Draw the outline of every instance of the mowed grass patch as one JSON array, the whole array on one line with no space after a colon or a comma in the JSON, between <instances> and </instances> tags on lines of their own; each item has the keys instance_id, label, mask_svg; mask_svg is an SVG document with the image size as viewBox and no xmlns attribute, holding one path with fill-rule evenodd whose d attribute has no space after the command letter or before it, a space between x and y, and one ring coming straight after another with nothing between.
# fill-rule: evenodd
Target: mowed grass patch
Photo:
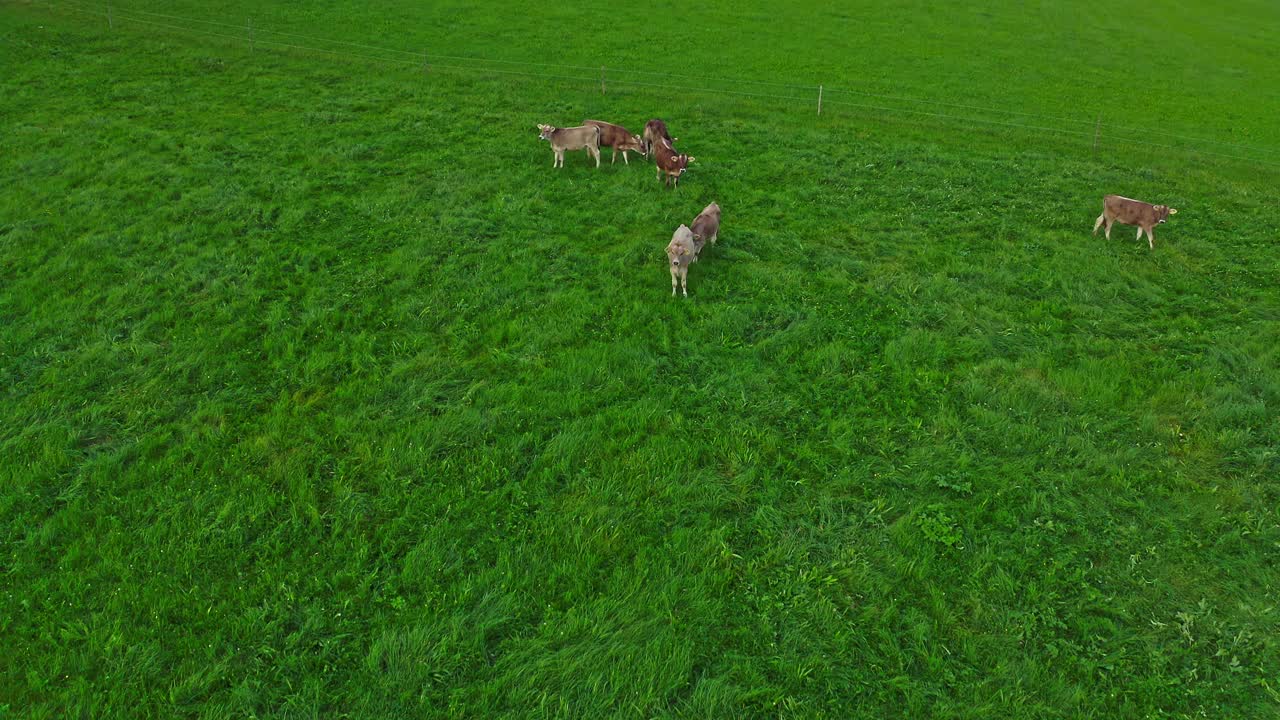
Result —
<instances>
[{"instance_id":1,"label":"mowed grass patch","mask_svg":"<svg viewBox=\"0 0 1280 720\"><path fill-rule=\"evenodd\" d=\"M765 101L696 97L406 72L169 37L106 34L81 22L19 8L5 13L9 83L4 109L2 229L4 576L0 705L21 716L636 716L1267 716L1275 707L1276 630L1277 302L1267 174L1169 156L1139 168L1041 137L845 115L819 119ZM593 167L577 152L556 172L534 126L597 117L638 125L662 116L697 162L676 191L665 191L648 165ZM1158 231L1155 253L1118 227L1110 242L1088 236L1103 193L1120 190L1183 209ZM722 237L690 271L690 299L671 299L663 247L711 199L725 207Z\"/></svg>"}]
</instances>

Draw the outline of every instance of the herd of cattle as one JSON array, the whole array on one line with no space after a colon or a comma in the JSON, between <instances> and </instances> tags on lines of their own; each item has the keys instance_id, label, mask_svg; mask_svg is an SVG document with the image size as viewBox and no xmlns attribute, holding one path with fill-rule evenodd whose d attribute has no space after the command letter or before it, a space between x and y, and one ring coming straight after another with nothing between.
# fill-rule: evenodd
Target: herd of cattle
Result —
<instances>
[{"instance_id":1,"label":"herd of cattle","mask_svg":"<svg viewBox=\"0 0 1280 720\"><path fill-rule=\"evenodd\" d=\"M549 141L554 154L553 167L563 167L564 152L585 149L599 168L601 146L612 148L611 163L616 162L617 152L622 151L625 164L629 165L628 152L634 151L643 156L653 155L659 180L665 175L664 185L677 187L679 178L696 158L677 152L666 124L660 118L647 121L642 135L633 134L622 126L597 120L584 120L582 126L565 128L539 124L540 139ZM691 227L680 224L666 249L672 283L672 295L676 295L678 287L687 298L687 267L698 259L698 255L708 240L714 244L718 236L720 221L720 207L713 201L694 220Z\"/></svg>"},{"instance_id":2,"label":"herd of cattle","mask_svg":"<svg viewBox=\"0 0 1280 720\"><path fill-rule=\"evenodd\" d=\"M661 180L663 172L667 174L666 182L668 186L677 185L680 176L696 158L675 152L674 141L662 120L654 119L647 122L642 135L634 135L622 126L597 120L584 120L582 126L561 128L539 124L540 138L549 142L554 153L553 167L563 167L564 152L585 149L596 162L596 167L600 166L600 150L602 146L612 148L611 163L616 162L617 152L622 151L625 163L629 165L628 152L633 151L645 156L653 155L658 170L657 177Z\"/></svg>"},{"instance_id":3,"label":"herd of cattle","mask_svg":"<svg viewBox=\"0 0 1280 720\"><path fill-rule=\"evenodd\" d=\"M622 151L625 164L629 165L628 152L636 152L642 156L654 158L659 180L665 175L664 186L678 187L679 178L695 158L678 152L663 120L653 119L647 122L642 135L633 134L622 126L597 120L584 120L581 126L564 128L539 124L540 139L549 141L554 154L553 167L563 167L564 152L585 149L598 168L600 164L600 150L602 146L612 148L611 163L616 162L617 152ZM713 201L696 217L691 226L680 224L666 249L672 281L672 295L677 295L677 284L687 298L687 265L697 261L698 255L708 240L714 244L718 235L721 211L719 205ZM1112 225L1117 222L1138 227L1137 240L1146 234L1150 249L1154 250L1154 228L1178 211L1165 205L1156 205L1116 195L1106 195L1103 200L1103 213L1096 219L1093 235L1105 224L1105 236L1109 241Z\"/></svg>"}]
</instances>

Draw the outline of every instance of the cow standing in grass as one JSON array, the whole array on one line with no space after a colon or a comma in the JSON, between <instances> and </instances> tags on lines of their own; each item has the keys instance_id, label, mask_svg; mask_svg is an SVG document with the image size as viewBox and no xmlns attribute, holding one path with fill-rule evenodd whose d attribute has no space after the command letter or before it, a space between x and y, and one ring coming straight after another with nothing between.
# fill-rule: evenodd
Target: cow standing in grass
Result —
<instances>
[{"instance_id":1,"label":"cow standing in grass","mask_svg":"<svg viewBox=\"0 0 1280 720\"><path fill-rule=\"evenodd\" d=\"M632 134L625 127L601 121L588 119L583 121L583 126L595 126L601 130L600 146L612 148L611 164L615 163L617 154L621 149L624 159L624 163L629 165L628 151L633 151L644 154L643 138L639 135Z\"/></svg>"},{"instance_id":2,"label":"cow standing in grass","mask_svg":"<svg viewBox=\"0 0 1280 720\"><path fill-rule=\"evenodd\" d=\"M1123 224L1138 226L1137 239L1141 239L1144 232L1147 236L1150 250L1154 249L1153 229L1157 225L1165 222L1169 215L1177 214L1177 210L1164 205L1155 205L1115 195L1106 195L1104 199L1104 211L1096 220L1093 232L1094 236L1105 221L1105 235L1108 240L1112 226L1117 221Z\"/></svg>"},{"instance_id":3,"label":"cow standing in grass","mask_svg":"<svg viewBox=\"0 0 1280 720\"><path fill-rule=\"evenodd\" d=\"M721 210L717 203L712 202L695 218L690 228L693 234L695 243L699 252L708 241L714 244L718 237L718 231L720 226Z\"/></svg>"},{"instance_id":4,"label":"cow standing in grass","mask_svg":"<svg viewBox=\"0 0 1280 720\"><path fill-rule=\"evenodd\" d=\"M549 142L554 152L553 167L563 167L565 150L573 150L586 149L590 157L594 157L597 169L600 164L600 142L601 132L599 127L593 126L584 126L569 128L557 128L553 126L539 124L540 138Z\"/></svg>"},{"instance_id":5,"label":"cow standing in grass","mask_svg":"<svg viewBox=\"0 0 1280 720\"><path fill-rule=\"evenodd\" d=\"M672 283L672 296L677 295L677 284L687 298L687 278L688 266L697 260L698 251L700 246L695 242L693 233L688 227L682 224L675 231L666 251L669 261L669 267Z\"/></svg>"},{"instance_id":6,"label":"cow standing in grass","mask_svg":"<svg viewBox=\"0 0 1280 720\"><path fill-rule=\"evenodd\" d=\"M656 145L665 140L667 144L673 147L676 140L671 137L666 126L665 122L659 119L651 119L646 124L643 133L644 154L647 156L651 155Z\"/></svg>"},{"instance_id":7,"label":"cow standing in grass","mask_svg":"<svg viewBox=\"0 0 1280 720\"><path fill-rule=\"evenodd\" d=\"M657 177L662 179L665 172L664 185L678 187L678 179L691 163L697 159L684 154L677 154L672 145L665 140L657 141L654 147L654 154L657 170Z\"/></svg>"}]
</instances>

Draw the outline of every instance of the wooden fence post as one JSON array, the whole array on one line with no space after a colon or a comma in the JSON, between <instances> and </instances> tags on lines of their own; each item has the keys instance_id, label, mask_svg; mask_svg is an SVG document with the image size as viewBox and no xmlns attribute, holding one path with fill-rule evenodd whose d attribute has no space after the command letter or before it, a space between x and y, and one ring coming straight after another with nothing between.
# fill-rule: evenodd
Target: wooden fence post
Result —
<instances>
[{"instance_id":1,"label":"wooden fence post","mask_svg":"<svg viewBox=\"0 0 1280 720\"><path fill-rule=\"evenodd\" d=\"M601 70L601 89L602 95L606 93L605 76L605 66L602 65Z\"/></svg>"},{"instance_id":2,"label":"wooden fence post","mask_svg":"<svg viewBox=\"0 0 1280 720\"><path fill-rule=\"evenodd\" d=\"M822 106L823 86L820 84L819 88L817 108L817 114L819 115L821 114Z\"/></svg>"},{"instance_id":3,"label":"wooden fence post","mask_svg":"<svg viewBox=\"0 0 1280 720\"><path fill-rule=\"evenodd\" d=\"M1095 132L1093 140L1093 145L1092 149L1094 154L1096 154L1100 132L1101 116L1099 113L1095 126Z\"/></svg>"}]
</instances>

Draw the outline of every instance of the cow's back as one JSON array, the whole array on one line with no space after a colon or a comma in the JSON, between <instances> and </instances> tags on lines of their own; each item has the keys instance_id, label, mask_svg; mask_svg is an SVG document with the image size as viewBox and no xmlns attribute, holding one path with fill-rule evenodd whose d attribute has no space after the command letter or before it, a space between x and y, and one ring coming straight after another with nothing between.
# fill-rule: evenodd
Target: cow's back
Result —
<instances>
[{"instance_id":1,"label":"cow's back","mask_svg":"<svg viewBox=\"0 0 1280 720\"><path fill-rule=\"evenodd\" d=\"M1145 219L1146 215L1152 214L1149 204L1121 196L1115 195L1106 195L1104 199L1104 211L1107 216L1126 224L1136 224Z\"/></svg>"},{"instance_id":2,"label":"cow's back","mask_svg":"<svg viewBox=\"0 0 1280 720\"><path fill-rule=\"evenodd\" d=\"M670 141L671 139L665 122L659 119L650 119L645 126L646 135L651 134L656 138L661 138Z\"/></svg>"},{"instance_id":3,"label":"cow's back","mask_svg":"<svg viewBox=\"0 0 1280 720\"><path fill-rule=\"evenodd\" d=\"M692 231L696 236L707 238L717 233L720 222L720 211L718 207L713 205L706 209L695 218L692 227Z\"/></svg>"},{"instance_id":4,"label":"cow's back","mask_svg":"<svg viewBox=\"0 0 1280 720\"><path fill-rule=\"evenodd\" d=\"M623 127L613 124L596 120L585 120L583 125L597 127L600 132L600 141L602 145L611 146L616 144L623 143L629 138L629 134Z\"/></svg>"},{"instance_id":5,"label":"cow's back","mask_svg":"<svg viewBox=\"0 0 1280 720\"><path fill-rule=\"evenodd\" d=\"M567 149L574 150L586 147L598 147L601 133L599 126L588 125L578 127L557 129L553 134L553 145Z\"/></svg>"},{"instance_id":6,"label":"cow's back","mask_svg":"<svg viewBox=\"0 0 1280 720\"><path fill-rule=\"evenodd\" d=\"M671 138L668 131L667 127L663 121L658 119L652 119L646 123L643 133L643 138L646 143L651 146L658 146L662 145L664 141L673 147Z\"/></svg>"}]
</instances>

